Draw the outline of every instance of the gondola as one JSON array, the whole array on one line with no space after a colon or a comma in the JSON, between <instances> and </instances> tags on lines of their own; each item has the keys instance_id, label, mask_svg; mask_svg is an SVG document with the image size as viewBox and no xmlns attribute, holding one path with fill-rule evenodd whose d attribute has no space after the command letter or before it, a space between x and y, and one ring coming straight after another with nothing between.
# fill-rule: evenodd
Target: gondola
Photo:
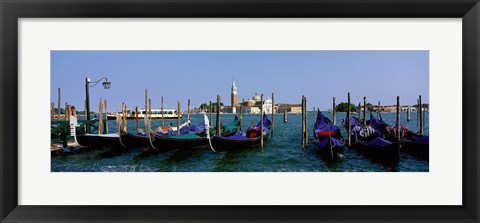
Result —
<instances>
[{"instance_id":1,"label":"gondola","mask_svg":"<svg viewBox=\"0 0 480 223\"><path fill-rule=\"evenodd\" d=\"M356 117L350 117L351 125L351 137L352 147L360 153L373 159L380 162L398 162L400 159L400 152L401 144L398 142L393 142L383 138L381 133L369 125L363 126ZM348 122L344 122L344 126L348 129Z\"/></svg>"},{"instance_id":2,"label":"gondola","mask_svg":"<svg viewBox=\"0 0 480 223\"><path fill-rule=\"evenodd\" d=\"M428 160L429 158L429 136L421 135L417 134L402 126L400 131L402 140L401 139L402 148L402 152L403 152ZM370 115L370 122L373 127L382 133L384 137L391 141L395 141L396 127L392 126L385 123L380 114L380 119L375 118L371 113Z\"/></svg>"},{"instance_id":3,"label":"gondola","mask_svg":"<svg viewBox=\"0 0 480 223\"><path fill-rule=\"evenodd\" d=\"M151 147L150 142L148 135L148 134L139 133L133 134L135 133L127 133L122 131L119 138L120 143L125 147L130 148L147 148Z\"/></svg>"},{"instance_id":4,"label":"gondola","mask_svg":"<svg viewBox=\"0 0 480 223\"><path fill-rule=\"evenodd\" d=\"M120 142L124 147L129 148L151 148L152 146L149 139L148 134L142 133L127 133L122 130L119 130L120 138ZM181 135L187 134L190 133L195 133L203 131L205 127L204 125L195 125L187 126L188 122L180 128ZM160 127L155 130L156 134L157 134L165 136L176 135L176 131L168 131L162 132Z\"/></svg>"},{"instance_id":5,"label":"gondola","mask_svg":"<svg viewBox=\"0 0 480 223\"><path fill-rule=\"evenodd\" d=\"M206 135L204 137L201 133L189 132L185 134L175 135L175 133L170 135L160 134L158 132L150 131L150 142L153 148L160 150L183 149L192 149L206 147L209 145L209 140ZM223 129L228 129L230 131L222 132L221 136L230 136L236 134L238 128L232 126L238 126L238 118L236 115L234 121L226 128Z\"/></svg>"},{"instance_id":6,"label":"gondola","mask_svg":"<svg viewBox=\"0 0 480 223\"><path fill-rule=\"evenodd\" d=\"M95 148L116 147L122 147L119 140L119 136L116 132L111 134L80 134L76 135L75 140L80 146L82 146L91 148Z\"/></svg>"},{"instance_id":7,"label":"gondola","mask_svg":"<svg viewBox=\"0 0 480 223\"><path fill-rule=\"evenodd\" d=\"M81 133L77 132L77 120L74 116L70 116L70 129L71 133L74 137L75 142L81 146L91 148L95 148L118 147L122 147L119 140L119 135L118 133L106 134L99 134Z\"/></svg>"},{"instance_id":8,"label":"gondola","mask_svg":"<svg viewBox=\"0 0 480 223\"><path fill-rule=\"evenodd\" d=\"M318 147L318 151L321 157L329 161L332 161L340 159L343 157L344 147L344 141L341 135L340 129L335 125L326 117L318 109L317 113L317 117L316 121L314 125L313 132L315 140L314 144Z\"/></svg>"},{"instance_id":9,"label":"gondola","mask_svg":"<svg viewBox=\"0 0 480 223\"><path fill-rule=\"evenodd\" d=\"M250 127L246 130L245 134L236 134L229 136L221 135L223 136L213 136L211 139L212 146L215 151L235 151L252 148L259 147L261 144L261 134L263 134L264 141L268 140L269 133L271 126L271 122L264 113L263 120L263 133L261 133L261 121L255 126Z\"/></svg>"}]
</instances>

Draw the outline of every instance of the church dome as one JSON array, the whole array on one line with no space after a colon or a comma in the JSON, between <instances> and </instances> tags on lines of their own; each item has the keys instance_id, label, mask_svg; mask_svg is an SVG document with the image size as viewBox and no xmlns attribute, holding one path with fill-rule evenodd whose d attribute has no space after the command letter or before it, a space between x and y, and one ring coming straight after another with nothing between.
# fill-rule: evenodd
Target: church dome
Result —
<instances>
[{"instance_id":1,"label":"church dome","mask_svg":"<svg viewBox=\"0 0 480 223\"><path fill-rule=\"evenodd\" d=\"M254 101L261 101L261 98L260 97L256 92L253 98Z\"/></svg>"}]
</instances>

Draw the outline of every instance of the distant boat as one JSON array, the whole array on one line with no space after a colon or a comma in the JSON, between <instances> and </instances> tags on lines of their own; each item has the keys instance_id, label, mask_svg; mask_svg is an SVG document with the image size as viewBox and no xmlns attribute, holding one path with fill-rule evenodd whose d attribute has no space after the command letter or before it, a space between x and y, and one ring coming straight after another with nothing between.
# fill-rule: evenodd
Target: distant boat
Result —
<instances>
[{"instance_id":1,"label":"distant boat","mask_svg":"<svg viewBox=\"0 0 480 223\"><path fill-rule=\"evenodd\" d=\"M344 146L344 141L341 135L340 129L335 125L326 117L318 110L317 114L317 118L313 128L313 132L315 140L315 144L319 149L320 156L323 158L331 161L339 159L343 156Z\"/></svg>"},{"instance_id":2,"label":"distant boat","mask_svg":"<svg viewBox=\"0 0 480 223\"><path fill-rule=\"evenodd\" d=\"M177 110L173 109L163 109L163 118L166 119L176 119L178 118L178 114ZM148 116L151 119L162 119L162 110L160 109L152 109L152 114ZM126 118L129 119L136 119L136 115L135 111L128 111L127 114ZM139 119L143 119L145 116L146 112L147 111L143 109L139 109L138 116ZM108 114L107 117L110 120L114 120L116 119L116 115L114 114ZM180 114L180 119L182 115L183 114ZM120 116L122 116L121 113Z\"/></svg>"},{"instance_id":3,"label":"distant boat","mask_svg":"<svg viewBox=\"0 0 480 223\"><path fill-rule=\"evenodd\" d=\"M269 133L271 126L271 122L264 113L263 120L263 134L261 131L261 121L255 126L250 127L246 130L245 134L236 134L229 136L214 136L211 138L212 146L215 151L226 151L247 149L252 148L259 147L261 144L261 133L264 137L264 141L268 140Z\"/></svg>"}]
</instances>

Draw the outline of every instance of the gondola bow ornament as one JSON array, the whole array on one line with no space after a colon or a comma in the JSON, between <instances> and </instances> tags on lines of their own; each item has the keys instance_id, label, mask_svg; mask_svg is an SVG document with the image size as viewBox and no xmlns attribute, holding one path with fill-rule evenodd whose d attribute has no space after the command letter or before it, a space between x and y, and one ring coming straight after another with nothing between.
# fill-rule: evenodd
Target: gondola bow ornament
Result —
<instances>
[{"instance_id":1,"label":"gondola bow ornament","mask_svg":"<svg viewBox=\"0 0 480 223\"><path fill-rule=\"evenodd\" d=\"M204 114L204 119L206 131L206 133L209 143L210 147L212 151L216 152L213 148L211 141L210 133L209 131L210 127L209 124L209 120L206 114Z\"/></svg>"}]
</instances>

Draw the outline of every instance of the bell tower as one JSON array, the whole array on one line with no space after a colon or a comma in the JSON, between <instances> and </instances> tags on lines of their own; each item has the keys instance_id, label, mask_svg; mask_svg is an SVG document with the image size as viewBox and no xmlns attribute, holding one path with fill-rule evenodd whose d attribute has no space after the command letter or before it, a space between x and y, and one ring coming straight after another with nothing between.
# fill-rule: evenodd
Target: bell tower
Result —
<instances>
[{"instance_id":1,"label":"bell tower","mask_svg":"<svg viewBox=\"0 0 480 223\"><path fill-rule=\"evenodd\" d=\"M234 79L233 79L232 83L231 92L231 105L232 107L236 105L237 103L237 87L236 87Z\"/></svg>"}]
</instances>

